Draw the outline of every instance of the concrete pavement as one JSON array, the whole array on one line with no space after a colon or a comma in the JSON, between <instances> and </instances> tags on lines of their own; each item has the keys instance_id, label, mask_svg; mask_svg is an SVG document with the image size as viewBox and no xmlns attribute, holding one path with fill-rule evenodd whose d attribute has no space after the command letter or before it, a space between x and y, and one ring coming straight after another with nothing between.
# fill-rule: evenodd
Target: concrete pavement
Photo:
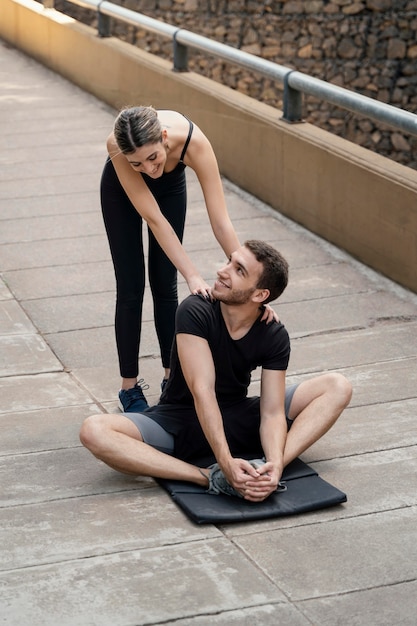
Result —
<instances>
[{"instance_id":1,"label":"concrete pavement","mask_svg":"<svg viewBox=\"0 0 417 626\"><path fill-rule=\"evenodd\" d=\"M334 428L303 457L321 476L347 493L347 504L315 513L262 522L200 527L189 521L154 480L121 476L94 459L78 442L80 422L92 412L115 410L119 380L113 329L114 277L99 206L98 185L105 154L105 141L116 112L0 41L0 425L0 623L10 626L88 626L176 625L349 626L415 626L417 610L417 296L397 286L291 222L225 181L228 208L240 238L264 238L280 249L291 263L290 285L275 307L293 338L289 382L328 370L343 371L354 385L353 401ZM209 282L224 256L211 233L197 180L188 172L190 200L184 245ZM146 295L140 364L150 402L157 400L162 372L153 325L150 297ZM252 389L257 390L260 379L255 375ZM180 279L181 297L188 289Z\"/></svg>"}]
</instances>

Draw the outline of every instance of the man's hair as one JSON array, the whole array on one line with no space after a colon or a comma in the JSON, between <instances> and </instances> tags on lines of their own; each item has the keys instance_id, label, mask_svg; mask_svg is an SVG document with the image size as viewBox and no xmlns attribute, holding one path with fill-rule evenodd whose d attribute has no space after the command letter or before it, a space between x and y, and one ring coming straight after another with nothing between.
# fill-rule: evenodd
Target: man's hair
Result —
<instances>
[{"instance_id":1,"label":"man's hair","mask_svg":"<svg viewBox=\"0 0 417 626\"><path fill-rule=\"evenodd\" d=\"M285 289L288 283L288 263L285 259L275 248L263 241L257 240L247 240L244 244L253 254L257 260L263 265L263 270L257 282L256 288L261 289L268 289L270 293L269 297L263 302L265 304L279 297Z\"/></svg>"}]
</instances>

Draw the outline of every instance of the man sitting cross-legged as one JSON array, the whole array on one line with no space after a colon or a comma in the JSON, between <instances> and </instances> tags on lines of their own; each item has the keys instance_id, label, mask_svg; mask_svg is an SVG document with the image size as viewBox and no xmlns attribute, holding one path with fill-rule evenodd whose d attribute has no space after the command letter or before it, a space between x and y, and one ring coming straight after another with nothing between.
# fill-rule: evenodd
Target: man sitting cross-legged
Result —
<instances>
[{"instance_id":1,"label":"man sitting cross-legged","mask_svg":"<svg viewBox=\"0 0 417 626\"><path fill-rule=\"evenodd\" d=\"M210 493L224 493L241 497L253 502L262 501L278 488L283 468L302 453L327 432L351 400L351 384L340 373L329 373L286 387L285 376L289 361L290 345L288 334L281 322L273 321L268 324L261 321L263 305L280 296L288 283L288 264L279 252L265 242L250 240L235 251L228 262L218 273L212 292L213 300L194 295L187 297L178 308L176 320L176 333L172 352L170 377L158 404L140 413L90 415L83 423L80 434L81 442L97 457L116 470L129 474L187 481L206 487ZM262 367L260 397L247 397L251 373L258 366ZM213 454L218 463L208 467L199 467L194 461ZM256 455L259 461L252 463L245 459L251 453Z\"/></svg>"}]
</instances>

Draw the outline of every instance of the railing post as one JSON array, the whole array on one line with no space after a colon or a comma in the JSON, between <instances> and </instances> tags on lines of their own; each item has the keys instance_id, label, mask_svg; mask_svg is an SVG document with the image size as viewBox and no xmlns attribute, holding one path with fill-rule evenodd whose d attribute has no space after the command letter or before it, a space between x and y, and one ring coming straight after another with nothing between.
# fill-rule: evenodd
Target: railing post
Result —
<instances>
[{"instance_id":1,"label":"railing post","mask_svg":"<svg viewBox=\"0 0 417 626\"><path fill-rule=\"evenodd\" d=\"M283 114L282 119L289 123L299 123L303 121L302 114L302 108L303 100L301 92L292 88L289 84L289 78L294 69L286 74L283 81L284 87Z\"/></svg>"},{"instance_id":2,"label":"railing post","mask_svg":"<svg viewBox=\"0 0 417 626\"><path fill-rule=\"evenodd\" d=\"M177 42L176 36L180 29L178 29L173 36L173 70L179 72L184 72L188 71L188 47L181 44Z\"/></svg>"},{"instance_id":3,"label":"railing post","mask_svg":"<svg viewBox=\"0 0 417 626\"><path fill-rule=\"evenodd\" d=\"M103 0L97 5L98 28L98 33L99 37L103 38L111 36L111 18L108 16L101 13L100 10L101 4Z\"/></svg>"}]
</instances>

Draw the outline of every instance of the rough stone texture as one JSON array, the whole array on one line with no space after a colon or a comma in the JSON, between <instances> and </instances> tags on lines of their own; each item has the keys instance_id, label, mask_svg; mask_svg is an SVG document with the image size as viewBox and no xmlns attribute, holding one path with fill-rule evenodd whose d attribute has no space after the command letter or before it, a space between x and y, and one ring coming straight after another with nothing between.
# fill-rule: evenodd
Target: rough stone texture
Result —
<instances>
[{"instance_id":1,"label":"rough stone texture","mask_svg":"<svg viewBox=\"0 0 417 626\"><path fill-rule=\"evenodd\" d=\"M307 0L303 2L292 0L253 2L249 0L209 0L198 2L193 0L113 0L114 3L277 63L378 100L417 113L417 76L415 70L415 60L417 56L417 0L398 0L394 3L388 0ZM363 128L364 120L357 115L310 97L306 97L304 114L306 120L324 129L406 165L417 169L417 138L390 130L386 125L370 122ZM282 110L282 86L215 58L189 50L189 69ZM153 34L115 20L112 26L113 35L163 58L172 59L172 42ZM55 0L56 8L92 25L97 26L96 17L91 11L72 5L67 0Z\"/></svg>"}]
</instances>

